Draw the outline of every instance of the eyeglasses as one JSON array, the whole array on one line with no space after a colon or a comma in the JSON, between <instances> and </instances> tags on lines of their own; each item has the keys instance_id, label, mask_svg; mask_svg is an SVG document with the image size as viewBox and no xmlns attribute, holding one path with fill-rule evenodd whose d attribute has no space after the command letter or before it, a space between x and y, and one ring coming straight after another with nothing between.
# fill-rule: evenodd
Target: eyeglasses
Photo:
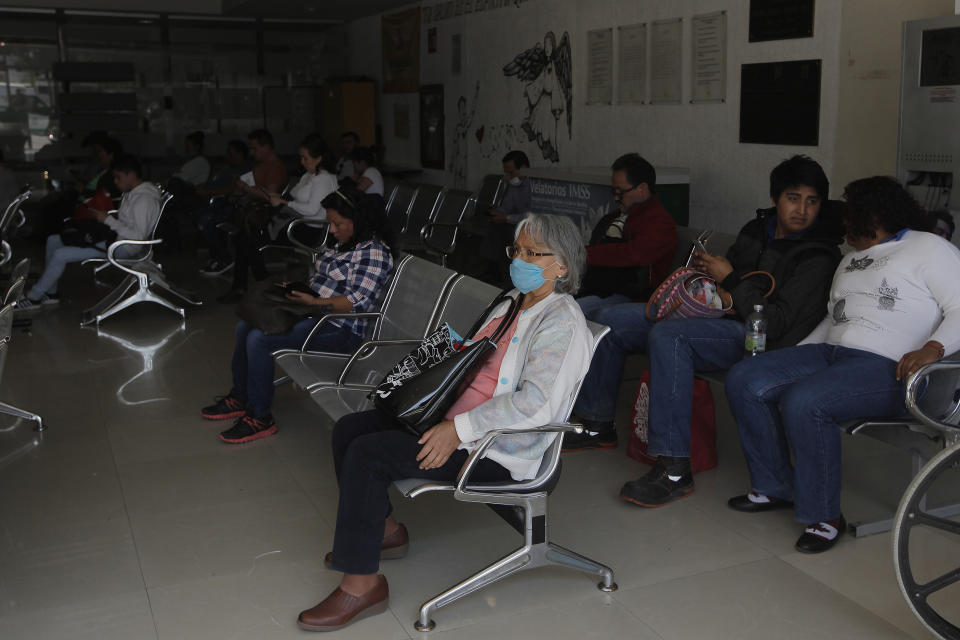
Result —
<instances>
[{"instance_id":1,"label":"eyeglasses","mask_svg":"<svg viewBox=\"0 0 960 640\"><path fill-rule=\"evenodd\" d=\"M554 256L554 253L542 252L537 252L527 249L523 249L515 245L505 247L506 255L511 259L518 257L525 258L529 258L549 256Z\"/></svg>"},{"instance_id":2,"label":"eyeglasses","mask_svg":"<svg viewBox=\"0 0 960 640\"><path fill-rule=\"evenodd\" d=\"M626 189L621 189L618 187L611 187L611 192L612 190L613 195L618 197L633 190L637 189L640 185L636 185Z\"/></svg>"}]
</instances>

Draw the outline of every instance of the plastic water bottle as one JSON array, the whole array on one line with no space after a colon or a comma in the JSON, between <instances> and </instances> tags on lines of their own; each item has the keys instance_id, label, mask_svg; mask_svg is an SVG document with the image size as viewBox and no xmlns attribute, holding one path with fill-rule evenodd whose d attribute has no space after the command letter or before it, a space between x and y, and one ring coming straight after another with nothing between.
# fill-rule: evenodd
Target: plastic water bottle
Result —
<instances>
[{"instance_id":1,"label":"plastic water bottle","mask_svg":"<svg viewBox=\"0 0 960 640\"><path fill-rule=\"evenodd\" d=\"M754 305L754 311L747 318L745 322L746 326L745 350L748 355L754 356L765 351L766 341L767 321L763 313L764 305Z\"/></svg>"}]
</instances>

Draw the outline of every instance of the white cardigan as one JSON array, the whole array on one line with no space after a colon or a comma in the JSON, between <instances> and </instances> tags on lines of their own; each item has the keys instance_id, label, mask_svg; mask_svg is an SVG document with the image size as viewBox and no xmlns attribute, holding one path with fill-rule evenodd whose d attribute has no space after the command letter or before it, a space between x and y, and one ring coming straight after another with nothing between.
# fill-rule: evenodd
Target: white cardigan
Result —
<instances>
[{"instance_id":1,"label":"white cardigan","mask_svg":"<svg viewBox=\"0 0 960 640\"><path fill-rule=\"evenodd\" d=\"M592 336L581 310L572 297L565 294L553 293L519 315L515 333L509 344L498 373L499 381L493 397L467 412L455 416L454 423L462 443L459 448L471 451L487 432L494 429L523 429L566 420L569 416L577 390L589 367L592 353ZM556 436L552 434L519 434L500 437L488 450L487 457L505 467L514 479L521 480L536 476L543 455ZM495 319L506 312L508 306L506 302L494 312Z\"/></svg>"}]
</instances>

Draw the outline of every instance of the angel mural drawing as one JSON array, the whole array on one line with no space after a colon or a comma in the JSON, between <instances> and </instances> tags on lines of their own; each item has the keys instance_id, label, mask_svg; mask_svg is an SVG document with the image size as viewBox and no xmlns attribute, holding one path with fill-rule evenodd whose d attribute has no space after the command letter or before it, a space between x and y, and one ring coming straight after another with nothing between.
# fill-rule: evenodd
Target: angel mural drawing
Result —
<instances>
[{"instance_id":1,"label":"angel mural drawing","mask_svg":"<svg viewBox=\"0 0 960 640\"><path fill-rule=\"evenodd\" d=\"M476 85L471 108L467 113L467 102L464 96L459 97L457 105L457 121L454 132L450 165L449 169L453 175L454 187L463 188L467 185L468 143L468 136L476 111L480 86L479 80Z\"/></svg>"},{"instance_id":2,"label":"angel mural drawing","mask_svg":"<svg viewBox=\"0 0 960 640\"><path fill-rule=\"evenodd\" d=\"M519 54L502 69L505 76L515 76L525 84L524 95L526 102L526 112L521 127L530 141L535 141L544 159L554 162L559 162L559 138L561 118L565 118L568 138L572 137L572 89L571 50L568 32L564 32L558 46L554 32L546 32L543 42Z\"/></svg>"}]
</instances>

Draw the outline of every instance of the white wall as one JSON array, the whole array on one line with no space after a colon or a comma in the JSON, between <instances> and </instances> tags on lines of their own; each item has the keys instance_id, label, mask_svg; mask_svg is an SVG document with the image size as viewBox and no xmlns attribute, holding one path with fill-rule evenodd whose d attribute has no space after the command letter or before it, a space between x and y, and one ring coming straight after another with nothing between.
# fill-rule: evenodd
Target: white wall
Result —
<instances>
[{"instance_id":1,"label":"white wall","mask_svg":"<svg viewBox=\"0 0 960 640\"><path fill-rule=\"evenodd\" d=\"M518 79L503 76L502 69L518 53L542 40L546 31L553 30L558 39L568 30L573 50L573 137L560 136L560 167L608 166L617 155L637 150L655 165L689 167L691 176L690 224L735 232L757 207L768 204L768 173L776 163L792 154L805 153L820 161L829 176L834 174L840 97L841 64L848 65L848 58L841 54L841 0L818 0L815 14L814 37L748 44L748 2L739 0L529 0L521 5L475 13L421 25L421 84L441 83L445 86L446 150L448 164L459 96L472 100L474 85L480 83L477 111L468 138L469 185L475 187L484 173L499 171L499 159L509 146L525 149L534 165L547 166L534 143L523 141L495 147L492 134L519 125L524 113L523 85ZM684 18L683 99L680 105L586 106L586 34L588 30L679 17ZM820 144L816 147L739 144L740 64L822 58ZM690 104L690 17L720 10L727 11L727 101L722 104ZM385 95L379 102L378 120L383 126L386 162L413 167L419 164L418 98L417 94ZM374 17L348 24L351 42L350 72L380 79L380 18ZM398 141L393 134L393 103L404 100L411 108L411 139ZM463 71L458 77L450 73L450 39L458 32L464 40ZM425 171L422 179L450 184L450 173ZM427 54L427 31L437 27L438 52ZM888 87L881 100L897 102L897 92ZM486 133L482 144L473 136L481 125ZM838 196L843 185L834 181L833 196ZM883 12L878 10L872 18L882 22ZM889 135L896 137L896 123Z\"/></svg>"}]
</instances>

